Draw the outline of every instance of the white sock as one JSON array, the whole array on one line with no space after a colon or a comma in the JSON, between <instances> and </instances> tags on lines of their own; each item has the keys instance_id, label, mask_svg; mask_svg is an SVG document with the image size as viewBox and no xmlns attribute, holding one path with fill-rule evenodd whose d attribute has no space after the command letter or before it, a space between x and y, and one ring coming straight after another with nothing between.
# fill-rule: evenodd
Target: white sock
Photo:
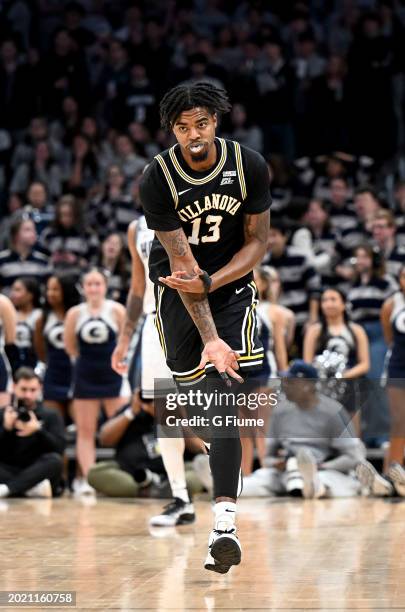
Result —
<instances>
[{"instance_id":1,"label":"white sock","mask_svg":"<svg viewBox=\"0 0 405 612\"><path fill-rule=\"evenodd\" d=\"M4 498L8 496L10 492L10 491L7 485L4 484L0 484L0 498Z\"/></svg>"},{"instance_id":2,"label":"white sock","mask_svg":"<svg viewBox=\"0 0 405 612\"><path fill-rule=\"evenodd\" d=\"M215 519L215 529L223 531L227 531L235 529L236 507L236 503L227 501L225 502L220 502L216 503L214 507Z\"/></svg>"},{"instance_id":3,"label":"white sock","mask_svg":"<svg viewBox=\"0 0 405 612\"><path fill-rule=\"evenodd\" d=\"M186 503L190 502L186 484L184 461L184 455L185 443L184 438L179 437L177 438L159 438L158 441L165 469L167 473L171 488L173 497L178 497Z\"/></svg>"}]
</instances>

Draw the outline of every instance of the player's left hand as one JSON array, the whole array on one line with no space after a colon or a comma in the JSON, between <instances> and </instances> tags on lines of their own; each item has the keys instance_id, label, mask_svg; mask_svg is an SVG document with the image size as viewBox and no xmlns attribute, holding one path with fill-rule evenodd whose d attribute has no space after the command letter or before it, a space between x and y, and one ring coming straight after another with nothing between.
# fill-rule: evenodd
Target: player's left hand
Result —
<instances>
[{"instance_id":1,"label":"player's left hand","mask_svg":"<svg viewBox=\"0 0 405 612\"><path fill-rule=\"evenodd\" d=\"M198 276L204 273L197 264L193 269L193 273L192 277L187 271L178 271L174 272L169 276L163 277L159 277L159 281L165 285L173 289L184 292L197 294L205 293L205 288L203 282Z\"/></svg>"},{"instance_id":2,"label":"player's left hand","mask_svg":"<svg viewBox=\"0 0 405 612\"><path fill-rule=\"evenodd\" d=\"M202 353L200 363L198 367L201 370L209 362L213 364L226 384L230 387L230 378L235 379L238 383L243 383L243 378L235 371L239 369L239 366L237 360L240 356L236 351L232 350L230 346L221 339L217 338L218 339L207 342Z\"/></svg>"}]
</instances>

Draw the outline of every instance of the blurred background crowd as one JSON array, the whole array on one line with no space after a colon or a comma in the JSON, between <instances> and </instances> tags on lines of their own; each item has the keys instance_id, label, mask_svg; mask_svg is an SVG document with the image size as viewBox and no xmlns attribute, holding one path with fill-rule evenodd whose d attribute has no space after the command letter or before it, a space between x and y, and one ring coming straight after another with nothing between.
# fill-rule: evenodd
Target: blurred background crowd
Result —
<instances>
[{"instance_id":1,"label":"blurred background crowd","mask_svg":"<svg viewBox=\"0 0 405 612\"><path fill-rule=\"evenodd\" d=\"M142 214L138 185L145 164L174 141L159 126L158 103L165 91L178 83L208 80L226 89L234 106L230 115L221 119L219 133L261 152L267 161L272 184L272 227L267 256L255 276L262 285L261 299L284 308L288 355L313 361L318 351L340 352L324 343L320 351L307 326L321 317L325 329L340 317L351 317L344 363L334 364L342 371L357 368L352 378L368 377L375 386L374 403L367 402L362 432L365 443L378 447L387 440L389 428L388 407L381 381L387 349L380 317L382 305L401 286L400 273L405 261L405 2L401 0L302 0L293 2L206 0L135 1L123 0L1 0L0 7L0 283L2 294L10 297L18 316L17 340L13 340L9 356L14 370L48 360L39 340L53 311L62 323L68 309L91 294L77 288L77 280L90 265L97 265L105 272L107 297L124 305L129 284L130 270L126 236L128 224ZM334 288L338 305L331 309L324 287ZM62 397L48 397L51 404Z\"/></svg>"}]
</instances>

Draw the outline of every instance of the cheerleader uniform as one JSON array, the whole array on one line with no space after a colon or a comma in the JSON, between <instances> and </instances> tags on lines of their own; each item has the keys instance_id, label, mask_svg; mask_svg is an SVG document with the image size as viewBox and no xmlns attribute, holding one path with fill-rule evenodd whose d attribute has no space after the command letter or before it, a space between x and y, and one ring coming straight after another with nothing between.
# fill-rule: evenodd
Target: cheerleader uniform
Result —
<instances>
[{"instance_id":1,"label":"cheerleader uniform","mask_svg":"<svg viewBox=\"0 0 405 612\"><path fill-rule=\"evenodd\" d=\"M328 329L326 337L322 345L318 347L318 355L324 351L334 352L344 356L346 364L346 369L350 369L356 364L357 358L357 345L355 336L349 325L346 325L342 333L335 335L331 334Z\"/></svg>"},{"instance_id":2,"label":"cheerleader uniform","mask_svg":"<svg viewBox=\"0 0 405 612\"><path fill-rule=\"evenodd\" d=\"M88 305L84 303L79 305L79 314L76 326L76 334L79 351L79 355L74 364L74 377L73 398L78 399L114 398L130 396L130 391L127 379L116 373L111 366L111 356L117 342L118 327L113 315L114 301L105 300L100 313L96 317L90 313Z\"/></svg>"},{"instance_id":3,"label":"cheerleader uniform","mask_svg":"<svg viewBox=\"0 0 405 612\"><path fill-rule=\"evenodd\" d=\"M18 320L16 327L16 336L15 345L17 348L16 358L11 365L14 372L21 367L28 367L35 368L37 364L38 359L34 349L33 342L34 332L36 323L41 314L41 309L35 309L23 320Z\"/></svg>"},{"instance_id":4,"label":"cheerleader uniform","mask_svg":"<svg viewBox=\"0 0 405 612\"><path fill-rule=\"evenodd\" d=\"M68 401L71 397L72 370L70 358L65 350L64 339L64 322L57 318L52 311L47 318L43 332L46 345L47 359L47 365L44 378L43 389L44 400L63 402Z\"/></svg>"},{"instance_id":5,"label":"cheerleader uniform","mask_svg":"<svg viewBox=\"0 0 405 612\"><path fill-rule=\"evenodd\" d=\"M154 237L154 231L147 227L145 218L143 215L137 223L136 230L136 248L144 266L146 283L143 304L143 311L146 315L142 331L140 343L141 359L141 394L143 399L152 399L156 396L155 389L155 380L167 381L164 387L171 387L172 375L167 365L163 351L160 344L158 332L155 323L156 312L154 292L154 286L149 277L149 267L148 263L149 255ZM159 296L163 293L164 289L158 288Z\"/></svg>"},{"instance_id":6,"label":"cheerleader uniform","mask_svg":"<svg viewBox=\"0 0 405 612\"><path fill-rule=\"evenodd\" d=\"M0 392L11 392L12 388L12 377L10 364L7 357L5 353L4 346L5 345L4 338L3 326L0 321Z\"/></svg>"},{"instance_id":7,"label":"cheerleader uniform","mask_svg":"<svg viewBox=\"0 0 405 612\"><path fill-rule=\"evenodd\" d=\"M388 377L388 385L396 387L405 388L405 297L402 292L398 292L393 297L393 310L390 318L393 334L393 340L390 357L389 357L387 373Z\"/></svg>"},{"instance_id":8,"label":"cheerleader uniform","mask_svg":"<svg viewBox=\"0 0 405 612\"><path fill-rule=\"evenodd\" d=\"M277 378L277 366L274 351L273 328L269 315L270 302L266 301L260 301L256 308L259 337L263 345L264 355L263 365L259 375L263 382L267 382L271 378ZM258 375L255 373L254 378Z\"/></svg>"},{"instance_id":9,"label":"cheerleader uniform","mask_svg":"<svg viewBox=\"0 0 405 612\"><path fill-rule=\"evenodd\" d=\"M356 338L349 324L348 323L340 334L332 334L328 331L323 342L318 348L318 355L325 351L334 352L344 356L345 360L345 369L349 369L355 366L357 362L357 345ZM328 388L332 393L336 392L335 399L341 402L346 409L350 414L354 414L360 407L361 397L361 391L359 383L359 379L347 380L339 378L333 378L326 381L325 394L329 395Z\"/></svg>"}]
</instances>

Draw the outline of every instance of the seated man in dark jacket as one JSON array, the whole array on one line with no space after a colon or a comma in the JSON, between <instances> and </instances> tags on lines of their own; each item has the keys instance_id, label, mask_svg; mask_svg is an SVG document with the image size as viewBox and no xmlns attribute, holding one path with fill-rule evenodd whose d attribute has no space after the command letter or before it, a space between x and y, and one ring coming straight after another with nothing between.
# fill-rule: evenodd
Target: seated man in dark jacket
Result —
<instances>
[{"instance_id":1,"label":"seated man in dark jacket","mask_svg":"<svg viewBox=\"0 0 405 612\"><path fill-rule=\"evenodd\" d=\"M65 437L64 426L60 415L56 411L44 408L41 403L41 382L37 374L30 368L22 367L15 373L14 396L13 404L0 409L0 498L26 495L30 496L49 497L57 490L62 471L62 456L65 446Z\"/></svg>"}]
</instances>

